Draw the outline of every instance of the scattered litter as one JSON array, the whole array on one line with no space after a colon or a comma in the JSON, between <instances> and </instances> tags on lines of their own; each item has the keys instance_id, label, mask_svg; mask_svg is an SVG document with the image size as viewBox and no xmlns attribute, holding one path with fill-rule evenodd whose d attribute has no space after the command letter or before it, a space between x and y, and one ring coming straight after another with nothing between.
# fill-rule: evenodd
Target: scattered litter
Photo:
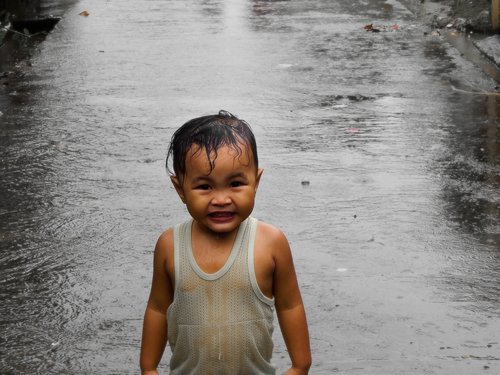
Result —
<instances>
[{"instance_id":1,"label":"scattered litter","mask_svg":"<svg viewBox=\"0 0 500 375\"><path fill-rule=\"evenodd\" d=\"M0 117L4 115L3 114L0 110Z\"/></svg>"},{"instance_id":2,"label":"scattered litter","mask_svg":"<svg viewBox=\"0 0 500 375\"><path fill-rule=\"evenodd\" d=\"M283 69L289 68L293 66L293 64L278 64L279 69L280 68L284 68Z\"/></svg>"},{"instance_id":3,"label":"scattered litter","mask_svg":"<svg viewBox=\"0 0 500 375\"><path fill-rule=\"evenodd\" d=\"M468 20L467 20L463 18L456 18L453 23L453 27L458 30L464 32L469 24Z\"/></svg>"},{"instance_id":4,"label":"scattered litter","mask_svg":"<svg viewBox=\"0 0 500 375\"><path fill-rule=\"evenodd\" d=\"M373 24L368 24L364 26L364 29L368 32L380 32L380 29L376 28L373 27Z\"/></svg>"},{"instance_id":5,"label":"scattered litter","mask_svg":"<svg viewBox=\"0 0 500 375\"><path fill-rule=\"evenodd\" d=\"M301 182L302 186L308 186L310 185L310 181L306 180L304 180Z\"/></svg>"},{"instance_id":6,"label":"scattered litter","mask_svg":"<svg viewBox=\"0 0 500 375\"><path fill-rule=\"evenodd\" d=\"M50 345L53 347L55 347L59 345L61 343L58 341L56 342L54 342Z\"/></svg>"},{"instance_id":7,"label":"scattered litter","mask_svg":"<svg viewBox=\"0 0 500 375\"><path fill-rule=\"evenodd\" d=\"M346 132L350 134L355 134L359 133L359 129L357 128L350 128L346 129Z\"/></svg>"},{"instance_id":8,"label":"scattered litter","mask_svg":"<svg viewBox=\"0 0 500 375\"><path fill-rule=\"evenodd\" d=\"M401 30L401 26L397 24L387 25L378 26L374 26L373 23L369 23L371 24L366 24L364 27L365 31L370 32L392 31L397 31Z\"/></svg>"},{"instance_id":9,"label":"scattered litter","mask_svg":"<svg viewBox=\"0 0 500 375\"><path fill-rule=\"evenodd\" d=\"M356 94L354 95L348 95L346 96L348 100L353 101L355 101L360 102L358 101L372 100L373 98L374 97L370 97L360 94Z\"/></svg>"},{"instance_id":10,"label":"scattered litter","mask_svg":"<svg viewBox=\"0 0 500 375\"><path fill-rule=\"evenodd\" d=\"M366 96L361 94L341 95L337 95L327 95L321 98L320 103L321 107L328 107L343 108L348 107L346 103L351 102L360 102L370 100L375 100L378 98L375 96Z\"/></svg>"},{"instance_id":11,"label":"scattered litter","mask_svg":"<svg viewBox=\"0 0 500 375\"><path fill-rule=\"evenodd\" d=\"M86 10L85 10L80 13L78 14L85 17L87 17L89 16L89 12Z\"/></svg>"},{"instance_id":12,"label":"scattered litter","mask_svg":"<svg viewBox=\"0 0 500 375\"><path fill-rule=\"evenodd\" d=\"M337 271L340 272L345 272L348 270L345 268L337 268Z\"/></svg>"}]
</instances>

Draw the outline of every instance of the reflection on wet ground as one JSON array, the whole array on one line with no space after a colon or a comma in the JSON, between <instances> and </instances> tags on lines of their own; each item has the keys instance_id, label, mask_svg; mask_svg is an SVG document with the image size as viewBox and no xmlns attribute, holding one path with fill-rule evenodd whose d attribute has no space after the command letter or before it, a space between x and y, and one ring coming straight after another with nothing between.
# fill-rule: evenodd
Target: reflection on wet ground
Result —
<instances>
[{"instance_id":1,"label":"reflection on wet ground","mask_svg":"<svg viewBox=\"0 0 500 375\"><path fill-rule=\"evenodd\" d=\"M490 94L497 83L438 37L424 35L413 15L399 1L293 1L207 0L198 2L147 0L120 2L90 0L65 4L62 21L42 42L26 47L27 57L16 63L0 89L0 148L2 183L0 187L0 298L0 373L137 374L137 361L143 312L150 282L151 254L158 233L187 217L170 186L162 164L171 131L193 116L227 109L247 120L255 130L265 171L254 216L281 226L291 242L308 312L314 358L313 374L349 373L356 374L464 374L499 371L499 224L499 96ZM288 360L282 340L276 335L276 364L283 371ZM383 27L381 33L367 33L363 27L370 22ZM86 8L89 18L77 15Z\"/></svg>"}]
</instances>

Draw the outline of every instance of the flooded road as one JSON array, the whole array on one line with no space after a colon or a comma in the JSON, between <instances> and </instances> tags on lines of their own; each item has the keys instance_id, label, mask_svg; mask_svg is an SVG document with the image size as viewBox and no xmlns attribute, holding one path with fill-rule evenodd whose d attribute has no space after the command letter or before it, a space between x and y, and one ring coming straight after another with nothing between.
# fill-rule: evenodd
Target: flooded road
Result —
<instances>
[{"instance_id":1,"label":"flooded road","mask_svg":"<svg viewBox=\"0 0 500 375\"><path fill-rule=\"evenodd\" d=\"M190 118L227 109L249 122L255 131L264 172L254 216L282 227L290 240L308 314L314 363L310 374L500 374L500 193L499 96L475 93L493 91L497 83L436 36L426 35L413 14L399 1L301 0L279 1L232 0L170 1L151 0L121 1L86 0L67 4L57 28L29 53L30 57L17 63L1 88L0 149L2 183L0 187L0 374L137 374L143 314L149 290L154 245L160 232L188 217L169 182L163 165L171 132ZM278 330L274 360L282 372L289 361ZM372 22L382 30L378 33L366 32L363 27ZM165 374L169 356L168 348L161 367ZM77 15L87 9L89 17Z\"/></svg>"}]
</instances>

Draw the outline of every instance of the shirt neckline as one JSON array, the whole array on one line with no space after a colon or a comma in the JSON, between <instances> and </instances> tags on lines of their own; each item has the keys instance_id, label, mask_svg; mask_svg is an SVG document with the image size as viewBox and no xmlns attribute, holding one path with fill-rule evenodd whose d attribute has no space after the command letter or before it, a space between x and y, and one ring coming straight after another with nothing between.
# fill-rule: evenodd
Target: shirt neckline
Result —
<instances>
[{"instance_id":1,"label":"shirt neckline","mask_svg":"<svg viewBox=\"0 0 500 375\"><path fill-rule=\"evenodd\" d=\"M241 244L243 239L243 235L247 226L249 220L247 217L240 225L229 256L224 265L220 269L213 273L207 273L203 271L196 261L194 257L192 246L192 229L193 221L192 219L187 227L187 231L186 235L187 239L187 246L189 261L190 264L195 273L201 278L205 280L210 281L215 280L221 277L228 272L235 260L241 248Z\"/></svg>"}]
</instances>

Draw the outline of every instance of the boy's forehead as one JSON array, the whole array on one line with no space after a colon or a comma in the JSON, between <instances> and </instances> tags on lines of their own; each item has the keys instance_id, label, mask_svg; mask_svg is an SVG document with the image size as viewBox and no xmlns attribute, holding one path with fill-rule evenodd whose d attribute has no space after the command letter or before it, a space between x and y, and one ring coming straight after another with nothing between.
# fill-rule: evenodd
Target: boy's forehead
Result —
<instances>
[{"instance_id":1,"label":"boy's forehead","mask_svg":"<svg viewBox=\"0 0 500 375\"><path fill-rule=\"evenodd\" d=\"M219 159L228 157L234 159L233 163L236 165L238 162L245 165L253 165L252 151L249 145L240 141L238 144L239 149L233 145L222 145L217 149L211 151L210 155L208 155L205 147L197 144L192 144L186 155L186 171L191 165L201 163L206 164L206 167L210 169L212 163L213 168Z\"/></svg>"},{"instance_id":2,"label":"boy's forehead","mask_svg":"<svg viewBox=\"0 0 500 375\"><path fill-rule=\"evenodd\" d=\"M249 157L252 155L252 151L250 147L247 143L238 142L237 146L230 144L225 144L220 146L215 150L211 150L210 156L211 160L215 155L219 156L223 154L228 154L234 157L240 156L241 157ZM205 146L197 144L192 144L188 150L187 154L187 158L196 157L200 155L206 156L207 154Z\"/></svg>"}]
</instances>

